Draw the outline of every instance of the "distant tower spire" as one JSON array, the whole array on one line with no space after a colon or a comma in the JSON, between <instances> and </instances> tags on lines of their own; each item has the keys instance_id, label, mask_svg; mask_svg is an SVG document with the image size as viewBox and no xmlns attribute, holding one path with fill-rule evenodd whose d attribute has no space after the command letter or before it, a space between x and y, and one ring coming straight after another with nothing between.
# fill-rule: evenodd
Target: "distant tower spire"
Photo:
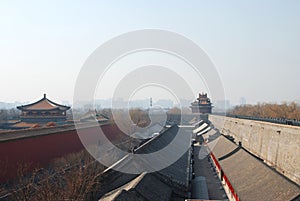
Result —
<instances>
[{"instance_id":1,"label":"distant tower spire","mask_svg":"<svg viewBox=\"0 0 300 201\"><path fill-rule=\"evenodd\" d=\"M150 107L152 107L152 97L150 97Z\"/></svg>"}]
</instances>

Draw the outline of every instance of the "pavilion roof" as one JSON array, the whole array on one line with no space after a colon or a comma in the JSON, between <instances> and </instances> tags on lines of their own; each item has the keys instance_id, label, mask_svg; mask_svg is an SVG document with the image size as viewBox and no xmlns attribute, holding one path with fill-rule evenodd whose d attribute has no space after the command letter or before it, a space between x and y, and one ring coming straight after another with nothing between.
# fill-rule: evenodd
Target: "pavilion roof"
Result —
<instances>
[{"instance_id":1,"label":"pavilion roof","mask_svg":"<svg viewBox=\"0 0 300 201\"><path fill-rule=\"evenodd\" d=\"M22 110L58 110L56 109L63 110L67 110L71 108L68 106L58 104L46 98L46 94L43 95L45 96L41 99L33 103L26 105L17 106L17 109Z\"/></svg>"}]
</instances>

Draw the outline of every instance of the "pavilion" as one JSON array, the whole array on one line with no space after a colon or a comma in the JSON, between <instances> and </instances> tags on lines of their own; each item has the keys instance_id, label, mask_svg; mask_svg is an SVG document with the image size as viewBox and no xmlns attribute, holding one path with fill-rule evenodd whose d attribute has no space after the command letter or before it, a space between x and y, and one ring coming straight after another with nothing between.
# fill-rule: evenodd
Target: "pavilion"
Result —
<instances>
[{"instance_id":1,"label":"pavilion","mask_svg":"<svg viewBox=\"0 0 300 201\"><path fill-rule=\"evenodd\" d=\"M44 94L44 97L36 102L26 105L17 106L17 109L21 110L21 113L20 118L22 122L33 123L38 123L57 122L61 122L66 121L67 117L65 112L71 108L69 106L61 105L50 100L46 97L46 94Z\"/></svg>"},{"instance_id":2,"label":"pavilion","mask_svg":"<svg viewBox=\"0 0 300 201\"><path fill-rule=\"evenodd\" d=\"M209 114L213 113L212 112L212 104L210 100L207 95L207 93L199 93L199 97L192 103L191 104L190 108L192 109L192 113Z\"/></svg>"}]
</instances>

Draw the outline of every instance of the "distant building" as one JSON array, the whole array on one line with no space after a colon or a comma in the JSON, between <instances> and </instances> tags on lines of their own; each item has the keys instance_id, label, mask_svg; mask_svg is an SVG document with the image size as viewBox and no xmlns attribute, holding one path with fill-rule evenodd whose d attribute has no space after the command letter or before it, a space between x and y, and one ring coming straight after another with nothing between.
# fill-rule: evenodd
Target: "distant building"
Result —
<instances>
[{"instance_id":1,"label":"distant building","mask_svg":"<svg viewBox=\"0 0 300 201\"><path fill-rule=\"evenodd\" d=\"M231 108L230 100L218 100L214 102L214 113L224 113Z\"/></svg>"},{"instance_id":2,"label":"distant building","mask_svg":"<svg viewBox=\"0 0 300 201\"><path fill-rule=\"evenodd\" d=\"M246 105L246 98L242 97L241 97L239 101L240 105Z\"/></svg>"},{"instance_id":3,"label":"distant building","mask_svg":"<svg viewBox=\"0 0 300 201\"><path fill-rule=\"evenodd\" d=\"M156 101L154 105L158 106L162 108L172 108L174 104L172 100L166 99L160 99Z\"/></svg>"},{"instance_id":4,"label":"distant building","mask_svg":"<svg viewBox=\"0 0 300 201\"><path fill-rule=\"evenodd\" d=\"M192 103L191 104L190 108L192 109L192 113L209 114L213 113L212 112L212 104L210 100L207 96L207 93L199 93L199 97Z\"/></svg>"},{"instance_id":5,"label":"distant building","mask_svg":"<svg viewBox=\"0 0 300 201\"><path fill-rule=\"evenodd\" d=\"M30 104L26 105L17 106L17 109L21 110L21 113L20 118L22 122L35 123L58 122L66 121L67 117L66 116L66 111L70 109L70 107L68 106L58 104L46 98L46 94L44 94L44 97L38 101Z\"/></svg>"},{"instance_id":6,"label":"distant building","mask_svg":"<svg viewBox=\"0 0 300 201\"><path fill-rule=\"evenodd\" d=\"M83 122L94 122L95 120L99 122L105 122L109 121L109 117L106 116L106 115L99 113L95 110L96 111L89 110L91 111L89 111L82 116L80 117L80 121Z\"/></svg>"}]
</instances>

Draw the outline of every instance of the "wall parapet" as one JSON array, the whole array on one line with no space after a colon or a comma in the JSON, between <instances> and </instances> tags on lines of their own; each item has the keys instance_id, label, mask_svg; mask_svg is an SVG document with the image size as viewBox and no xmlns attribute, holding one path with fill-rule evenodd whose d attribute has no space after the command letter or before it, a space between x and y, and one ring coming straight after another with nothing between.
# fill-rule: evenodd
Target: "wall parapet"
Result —
<instances>
[{"instance_id":1,"label":"wall parapet","mask_svg":"<svg viewBox=\"0 0 300 201\"><path fill-rule=\"evenodd\" d=\"M212 123L222 134L234 137L236 143L241 142L243 147L247 149L251 153L264 160L264 162L299 185L300 183L300 162L299 158L300 154L300 127L264 122L242 119L213 115L209 115L209 119Z\"/></svg>"}]
</instances>

